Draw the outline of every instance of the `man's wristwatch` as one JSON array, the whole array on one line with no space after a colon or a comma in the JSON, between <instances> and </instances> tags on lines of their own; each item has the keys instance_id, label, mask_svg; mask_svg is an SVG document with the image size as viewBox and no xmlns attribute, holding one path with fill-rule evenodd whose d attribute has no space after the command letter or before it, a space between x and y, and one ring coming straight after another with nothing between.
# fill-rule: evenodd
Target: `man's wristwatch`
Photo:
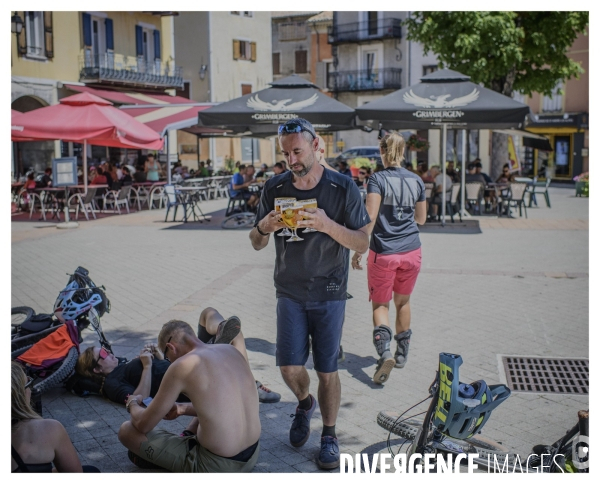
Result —
<instances>
[{"instance_id":1,"label":"man's wristwatch","mask_svg":"<svg viewBox=\"0 0 600 484\"><path fill-rule=\"evenodd\" d=\"M139 405L139 401L136 399L132 399L127 402L126 407L127 412L130 413L130 405L134 402Z\"/></svg>"},{"instance_id":2,"label":"man's wristwatch","mask_svg":"<svg viewBox=\"0 0 600 484\"><path fill-rule=\"evenodd\" d=\"M257 224L256 227L257 230L260 235L264 236L268 236L270 234L268 233L263 233L260 229L259 224Z\"/></svg>"}]
</instances>

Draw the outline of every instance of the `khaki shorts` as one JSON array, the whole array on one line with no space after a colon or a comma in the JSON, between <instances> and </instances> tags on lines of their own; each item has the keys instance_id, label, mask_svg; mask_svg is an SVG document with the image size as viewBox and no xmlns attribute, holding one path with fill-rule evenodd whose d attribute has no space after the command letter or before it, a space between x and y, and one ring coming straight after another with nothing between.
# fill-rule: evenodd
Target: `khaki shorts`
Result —
<instances>
[{"instance_id":1,"label":"khaki shorts","mask_svg":"<svg viewBox=\"0 0 600 484\"><path fill-rule=\"evenodd\" d=\"M218 473L251 472L258 460L260 448L260 443L251 458L246 462L235 461L228 458L216 455L204 448L198 443L195 435L183 437L161 429L151 430L147 435L148 440L140 445L139 454L142 458L172 472L193 473L207 473L211 472Z\"/></svg>"}]
</instances>

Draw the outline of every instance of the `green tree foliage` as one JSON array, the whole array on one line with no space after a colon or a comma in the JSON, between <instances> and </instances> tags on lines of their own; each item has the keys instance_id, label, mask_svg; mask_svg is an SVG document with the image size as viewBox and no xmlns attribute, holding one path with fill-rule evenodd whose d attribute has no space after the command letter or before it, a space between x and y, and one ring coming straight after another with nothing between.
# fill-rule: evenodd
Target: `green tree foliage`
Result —
<instances>
[{"instance_id":1,"label":"green tree foliage","mask_svg":"<svg viewBox=\"0 0 600 484\"><path fill-rule=\"evenodd\" d=\"M514 91L529 95L534 92L550 95L558 82L578 77L584 71L578 63L567 57L567 51L580 32L584 32L589 22L589 12L413 12L411 17L405 21L408 32L408 39L422 43L425 51L436 54L440 65L469 75L472 81L508 96Z\"/></svg>"}]
</instances>

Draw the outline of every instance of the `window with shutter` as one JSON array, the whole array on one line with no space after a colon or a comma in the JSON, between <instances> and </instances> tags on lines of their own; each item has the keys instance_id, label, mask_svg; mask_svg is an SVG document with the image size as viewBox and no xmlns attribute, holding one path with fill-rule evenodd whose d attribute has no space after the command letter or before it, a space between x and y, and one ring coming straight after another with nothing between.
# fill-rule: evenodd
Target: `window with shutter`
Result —
<instances>
[{"instance_id":1,"label":"window with shutter","mask_svg":"<svg viewBox=\"0 0 600 484\"><path fill-rule=\"evenodd\" d=\"M53 31L52 16L52 12L43 12L44 20L44 36L45 54L47 58L54 58L53 47Z\"/></svg>"},{"instance_id":2,"label":"window with shutter","mask_svg":"<svg viewBox=\"0 0 600 484\"><path fill-rule=\"evenodd\" d=\"M43 12L37 12L29 11L25 13L25 18L24 23L26 27L24 30L26 30L26 55L30 57L45 57L44 36L45 38L44 23L44 17Z\"/></svg>"},{"instance_id":3,"label":"window with shutter","mask_svg":"<svg viewBox=\"0 0 600 484\"><path fill-rule=\"evenodd\" d=\"M280 75L280 53L273 53L272 56L273 71L273 75Z\"/></svg>"},{"instance_id":4,"label":"window with shutter","mask_svg":"<svg viewBox=\"0 0 600 484\"><path fill-rule=\"evenodd\" d=\"M250 84L241 84L241 94L242 96L253 93L252 92L252 85Z\"/></svg>"},{"instance_id":5,"label":"window with shutter","mask_svg":"<svg viewBox=\"0 0 600 484\"><path fill-rule=\"evenodd\" d=\"M240 41L238 40L233 40L233 58L234 60L238 60L240 57Z\"/></svg>"},{"instance_id":6,"label":"window with shutter","mask_svg":"<svg viewBox=\"0 0 600 484\"><path fill-rule=\"evenodd\" d=\"M253 62L257 61L256 60L256 52L257 54L256 46L256 42L250 42L250 60Z\"/></svg>"},{"instance_id":7,"label":"window with shutter","mask_svg":"<svg viewBox=\"0 0 600 484\"><path fill-rule=\"evenodd\" d=\"M18 51L19 55L23 56L27 54L27 22L25 22L27 12L23 11L16 13L23 19L23 23L21 32L17 35L18 47Z\"/></svg>"},{"instance_id":8,"label":"window with shutter","mask_svg":"<svg viewBox=\"0 0 600 484\"><path fill-rule=\"evenodd\" d=\"M295 52L295 73L307 73L307 50L299 50Z\"/></svg>"}]
</instances>

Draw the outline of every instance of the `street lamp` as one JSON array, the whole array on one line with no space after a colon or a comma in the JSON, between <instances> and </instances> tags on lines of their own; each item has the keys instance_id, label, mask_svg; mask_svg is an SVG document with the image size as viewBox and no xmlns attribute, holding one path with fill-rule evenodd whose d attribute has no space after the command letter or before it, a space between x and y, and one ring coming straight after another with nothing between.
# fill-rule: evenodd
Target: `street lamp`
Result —
<instances>
[{"instance_id":1,"label":"street lamp","mask_svg":"<svg viewBox=\"0 0 600 484\"><path fill-rule=\"evenodd\" d=\"M208 67L207 65L203 64L202 64L200 68L199 75L200 79L203 80L205 79L206 74Z\"/></svg>"},{"instance_id":2,"label":"street lamp","mask_svg":"<svg viewBox=\"0 0 600 484\"><path fill-rule=\"evenodd\" d=\"M23 25L23 21L19 15L17 14L16 14L11 17L11 31L12 33L16 33L18 35L21 33Z\"/></svg>"}]
</instances>

